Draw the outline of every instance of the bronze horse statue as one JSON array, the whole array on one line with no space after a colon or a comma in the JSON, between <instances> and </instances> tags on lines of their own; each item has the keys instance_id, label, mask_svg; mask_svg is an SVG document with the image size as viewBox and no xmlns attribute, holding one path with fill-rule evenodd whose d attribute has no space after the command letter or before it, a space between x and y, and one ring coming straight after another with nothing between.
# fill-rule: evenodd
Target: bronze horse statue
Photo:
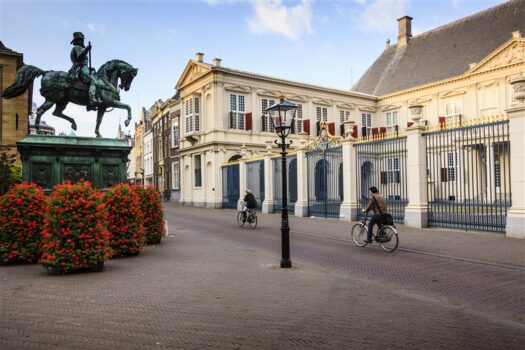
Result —
<instances>
[{"instance_id":1,"label":"bronze horse statue","mask_svg":"<svg viewBox=\"0 0 525 350\"><path fill-rule=\"evenodd\" d=\"M81 81L70 79L68 72L44 71L32 65L24 65L17 73L15 82L4 90L1 97L12 98L24 93L36 77L42 75L40 94L47 100L37 109L35 124L38 133L42 115L56 103L55 109L52 114L70 122L73 130L77 129L74 119L62 113L69 102L95 109L89 102L88 91L89 85ZM99 129L103 117L108 108L115 108L126 109L128 113L125 125L129 125L131 118L131 108L120 101L119 88L128 91L133 80L137 73L138 69L121 60L114 59L107 62L100 67L96 73L99 81L97 85L97 94L102 102L96 105L97 117L95 132L97 137L101 137Z\"/></svg>"}]
</instances>

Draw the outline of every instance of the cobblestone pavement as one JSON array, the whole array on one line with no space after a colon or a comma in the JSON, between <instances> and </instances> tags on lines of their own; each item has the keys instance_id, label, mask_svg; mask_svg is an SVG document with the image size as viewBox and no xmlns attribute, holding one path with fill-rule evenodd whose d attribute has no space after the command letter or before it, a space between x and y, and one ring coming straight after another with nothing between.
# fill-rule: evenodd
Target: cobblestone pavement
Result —
<instances>
[{"instance_id":1,"label":"cobblestone pavement","mask_svg":"<svg viewBox=\"0 0 525 350\"><path fill-rule=\"evenodd\" d=\"M357 248L345 233L350 225L334 220L292 218L292 269L279 269L280 245L279 216L259 214L260 226L255 230L242 229L235 226L234 211L178 207L168 204L166 208L170 236L159 245L146 247L139 257L111 260L103 273L85 273L51 277L37 265L0 267L0 349L423 349L522 349L525 345L525 270L523 266L523 241L506 239L497 235L428 230L417 233L401 229L401 249L392 254L381 251L377 246ZM446 251L446 236L452 236L451 243L457 245Z\"/></svg>"}]
</instances>

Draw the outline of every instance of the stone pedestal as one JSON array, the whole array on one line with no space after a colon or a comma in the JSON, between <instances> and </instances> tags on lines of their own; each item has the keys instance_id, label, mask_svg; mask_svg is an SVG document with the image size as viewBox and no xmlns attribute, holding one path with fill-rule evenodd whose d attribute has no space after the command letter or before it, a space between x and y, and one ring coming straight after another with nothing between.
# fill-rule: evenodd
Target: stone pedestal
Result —
<instances>
[{"instance_id":1,"label":"stone pedestal","mask_svg":"<svg viewBox=\"0 0 525 350\"><path fill-rule=\"evenodd\" d=\"M35 183L42 187L46 193L50 192L54 186L68 180L77 182L83 179L92 183L95 188L104 190L116 183L127 182L126 173L126 167L131 147L124 140L99 138L60 136L28 135L16 144L22 160L22 179L28 182Z\"/></svg>"}]
</instances>

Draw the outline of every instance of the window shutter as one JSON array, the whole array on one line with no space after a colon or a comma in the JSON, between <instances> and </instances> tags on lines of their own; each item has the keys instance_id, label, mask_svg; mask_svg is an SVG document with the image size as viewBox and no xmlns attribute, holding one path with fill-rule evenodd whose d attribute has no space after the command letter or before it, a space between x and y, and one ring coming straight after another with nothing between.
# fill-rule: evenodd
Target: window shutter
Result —
<instances>
[{"instance_id":1,"label":"window shutter","mask_svg":"<svg viewBox=\"0 0 525 350\"><path fill-rule=\"evenodd\" d=\"M344 137L345 135L345 126L346 125L342 124L340 126L340 136Z\"/></svg>"},{"instance_id":2,"label":"window shutter","mask_svg":"<svg viewBox=\"0 0 525 350\"><path fill-rule=\"evenodd\" d=\"M371 130L372 136L374 136L378 134L378 128L372 128Z\"/></svg>"},{"instance_id":3,"label":"window shutter","mask_svg":"<svg viewBox=\"0 0 525 350\"><path fill-rule=\"evenodd\" d=\"M385 127L380 127L380 134L386 134L387 130L387 128Z\"/></svg>"},{"instance_id":4,"label":"window shutter","mask_svg":"<svg viewBox=\"0 0 525 350\"><path fill-rule=\"evenodd\" d=\"M387 178L388 180L387 172L385 171L381 171L380 176L380 180L381 184L386 184L388 183Z\"/></svg>"},{"instance_id":5,"label":"window shutter","mask_svg":"<svg viewBox=\"0 0 525 350\"><path fill-rule=\"evenodd\" d=\"M353 126L352 136L353 138L357 138L358 136L358 126L356 125Z\"/></svg>"},{"instance_id":6,"label":"window shutter","mask_svg":"<svg viewBox=\"0 0 525 350\"><path fill-rule=\"evenodd\" d=\"M253 113L249 112L245 114L246 121L245 126L245 130L252 130L252 114Z\"/></svg>"},{"instance_id":7,"label":"window shutter","mask_svg":"<svg viewBox=\"0 0 525 350\"><path fill-rule=\"evenodd\" d=\"M310 120L304 120L303 123L303 131L308 134L310 134Z\"/></svg>"},{"instance_id":8,"label":"window shutter","mask_svg":"<svg viewBox=\"0 0 525 350\"><path fill-rule=\"evenodd\" d=\"M367 128L368 127L364 126L361 128L362 134L363 137L367 136Z\"/></svg>"},{"instance_id":9,"label":"window shutter","mask_svg":"<svg viewBox=\"0 0 525 350\"><path fill-rule=\"evenodd\" d=\"M441 130L442 129L446 128L446 117L439 117L439 122Z\"/></svg>"},{"instance_id":10,"label":"window shutter","mask_svg":"<svg viewBox=\"0 0 525 350\"><path fill-rule=\"evenodd\" d=\"M447 172L448 174L447 168L441 168L441 182L446 182L448 181Z\"/></svg>"},{"instance_id":11,"label":"window shutter","mask_svg":"<svg viewBox=\"0 0 525 350\"><path fill-rule=\"evenodd\" d=\"M332 123L328 123L328 131L330 134L331 135L335 135L335 124L333 121Z\"/></svg>"},{"instance_id":12,"label":"window shutter","mask_svg":"<svg viewBox=\"0 0 525 350\"><path fill-rule=\"evenodd\" d=\"M232 114L235 112L229 112L229 128L233 128L234 123L233 122L234 115Z\"/></svg>"},{"instance_id":13,"label":"window shutter","mask_svg":"<svg viewBox=\"0 0 525 350\"><path fill-rule=\"evenodd\" d=\"M262 121L262 131L264 132L268 131L267 128L267 118L269 118L265 115L263 115L261 119Z\"/></svg>"},{"instance_id":14,"label":"window shutter","mask_svg":"<svg viewBox=\"0 0 525 350\"><path fill-rule=\"evenodd\" d=\"M292 122L291 129L291 133L294 134L296 133L296 129L295 124L296 124L296 120L294 119Z\"/></svg>"},{"instance_id":15,"label":"window shutter","mask_svg":"<svg viewBox=\"0 0 525 350\"><path fill-rule=\"evenodd\" d=\"M414 123L415 122L407 122L407 127L410 128Z\"/></svg>"}]
</instances>

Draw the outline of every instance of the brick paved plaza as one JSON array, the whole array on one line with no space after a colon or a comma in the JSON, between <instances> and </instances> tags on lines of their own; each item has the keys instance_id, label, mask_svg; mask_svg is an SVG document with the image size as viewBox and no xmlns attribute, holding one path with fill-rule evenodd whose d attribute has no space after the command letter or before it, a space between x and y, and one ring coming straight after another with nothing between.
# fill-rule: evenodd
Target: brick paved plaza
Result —
<instances>
[{"instance_id":1,"label":"brick paved plaza","mask_svg":"<svg viewBox=\"0 0 525 350\"><path fill-rule=\"evenodd\" d=\"M166 204L170 236L159 245L146 247L141 256L108 261L104 272L50 276L38 265L0 267L0 349L430 349L523 349L525 344L525 242L495 234L428 229L421 232L400 227L400 249L391 254L381 251L377 245L359 248L349 241L350 224L336 220L291 217L292 270L280 269L280 216L259 214L259 226L255 231L236 227L234 211L189 208Z\"/></svg>"}]
</instances>

